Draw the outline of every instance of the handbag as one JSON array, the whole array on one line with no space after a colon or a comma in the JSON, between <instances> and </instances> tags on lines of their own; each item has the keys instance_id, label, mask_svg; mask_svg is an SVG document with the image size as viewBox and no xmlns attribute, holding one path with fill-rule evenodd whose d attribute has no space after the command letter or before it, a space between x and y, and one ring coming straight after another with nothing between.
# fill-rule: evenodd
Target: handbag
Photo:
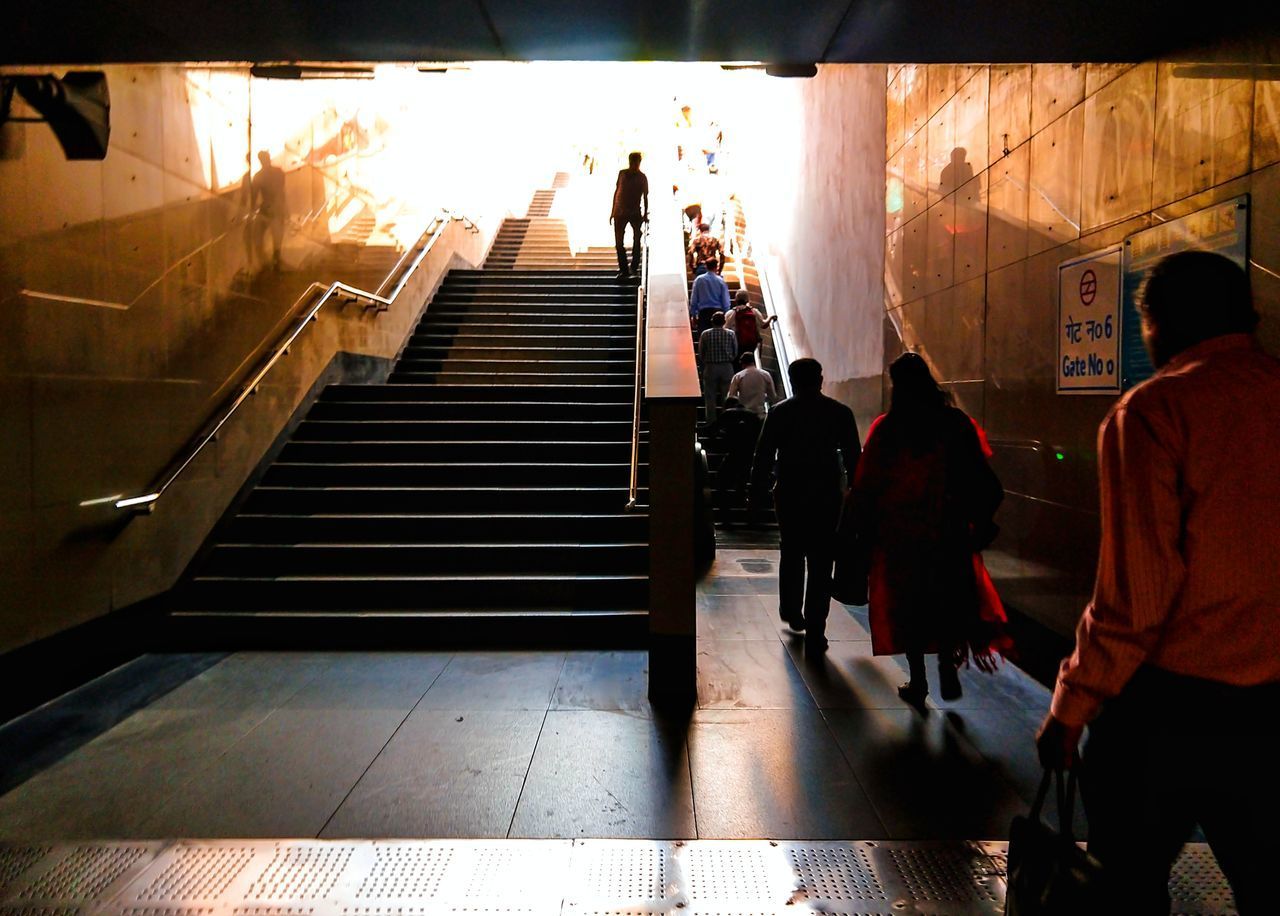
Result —
<instances>
[{"instance_id":1,"label":"handbag","mask_svg":"<svg viewBox=\"0 0 1280 916\"><path fill-rule=\"evenodd\" d=\"M1076 791L1076 773L1073 768L1065 780L1062 771L1045 771L1036 798L1029 815L1016 817L1011 824L1008 854L1008 881L1004 913L1008 916L1068 916L1105 911L1105 874L1099 862L1077 844L1071 827ZM1060 831L1055 831L1042 821L1041 814L1049 789L1051 780L1055 781Z\"/></svg>"}]
</instances>

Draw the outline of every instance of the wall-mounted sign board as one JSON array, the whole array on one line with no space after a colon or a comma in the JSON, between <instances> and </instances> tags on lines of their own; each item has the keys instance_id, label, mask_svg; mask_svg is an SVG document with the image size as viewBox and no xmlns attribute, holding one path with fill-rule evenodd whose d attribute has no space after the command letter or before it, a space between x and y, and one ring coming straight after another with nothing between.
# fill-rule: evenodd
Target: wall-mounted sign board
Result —
<instances>
[{"instance_id":1,"label":"wall-mounted sign board","mask_svg":"<svg viewBox=\"0 0 1280 916\"><path fill-rule=\"evenodd\" d=\"M1152 375L1154 370L1141 338L1141 319L1138 306L1143 285L1155 264L1168 255L1192 249L1216 252L1233 260L1243 269L1248 270L1248 246L1249 198L1247 194L1135 233L1123 242L1123 296L1121 346L1121 387L1127 390Z\"/></svg>"},{"instance_id":2,"label":"wall-mounted sign board","mask_svg":"<svg viewBox=\"0 0 1280 916\"><path fill-rule=\"evenodd\" d=\"M1063 262L1058 267L1057 393L1062 394L1116 394L1120 392L1121 317L1120 308L1121 246L1117 245Z\"/></svg>"}]
</instances>

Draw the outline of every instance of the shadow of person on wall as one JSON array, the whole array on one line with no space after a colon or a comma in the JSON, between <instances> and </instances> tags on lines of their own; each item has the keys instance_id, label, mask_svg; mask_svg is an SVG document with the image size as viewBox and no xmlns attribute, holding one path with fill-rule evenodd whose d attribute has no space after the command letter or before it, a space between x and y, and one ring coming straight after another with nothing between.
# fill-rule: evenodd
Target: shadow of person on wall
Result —
<instances>
[{"instance_id":1,"label":"shadow of person on wall","mask_svg":"<svg viewBox=\"0 0 1280 916\"><path fill-rule=\"evenodd\" d=\"M253 255L265 263L264 244L267 237L271 238L271 267L278 272L282 269L281 252L287 215L287 205L285 191L285 172L273 163L270 153L264 150L257 153L261 169L251 179L250 187L254 229Z\"/></svg>"},{"instance_id":2,"label":"shadow of person on wall","mask_svg":"<svg viewBox=\"0 0 1280 916\"><path fill-rule=\"evenodd\" d=\"M962 147L957 147L952 150L949 164L943 168L940 174L940 194L945 195L957 190L974 176L974 170L971 164L966 160L967 150Z\"/></svg>"}]
</instances>

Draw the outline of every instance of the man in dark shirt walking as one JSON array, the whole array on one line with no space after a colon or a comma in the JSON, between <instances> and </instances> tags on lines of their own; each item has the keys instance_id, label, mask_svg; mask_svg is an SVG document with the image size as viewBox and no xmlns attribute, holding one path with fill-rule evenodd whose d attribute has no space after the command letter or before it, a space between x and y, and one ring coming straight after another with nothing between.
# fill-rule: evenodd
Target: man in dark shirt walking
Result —
<instances>
[{"instance_id":1,"label":"man in dark shirt walking","mask_svg":"<svg viewBox=\"0 0 1280 916\"><path fill-rule=\"evenodd\" d=\"M843 500L842 475L851 475L860 454L859 433L851 410L821 393L823 368L816 360L805 358L793 361L787 369L795 394L769 411L757 445L751 477L754 491L759 493L774 470L774 500L780 531L779 614L794 631L805 631L805 654L819 656L826 650L825 626L830 603L836 532Z\"/></svg>"},{"instance_id":2,"label":"man in dark shirt walking","mask_svg":"<svg viewBox=\"0 0 1280 916\"><path fill-rule=\"evenodd\" d=\"M624 242L625 227L631 225L633 242L630 269L630 275L639 275L641 252L641 226L648 218L648 187L647 178L639 168L642 158L640 152L633 152L628 157L629 167L620 171L616 182L610 221L613 225L618 266L618 277L625 279L628 275L628 267Z\"/></svg>"}]
</instances>

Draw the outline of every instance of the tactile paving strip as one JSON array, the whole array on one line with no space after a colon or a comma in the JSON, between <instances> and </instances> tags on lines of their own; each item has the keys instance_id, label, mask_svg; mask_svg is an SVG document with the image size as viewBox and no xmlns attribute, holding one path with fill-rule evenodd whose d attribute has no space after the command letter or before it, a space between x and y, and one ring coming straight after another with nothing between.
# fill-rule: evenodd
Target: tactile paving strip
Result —
<instances>
[{"instance_id":1,"label":"tactile paving strip","mask_svg":"<svg viewBox=\"0 0 1280 916\"><path fill-rule=\"evenodd\" d=\"M403 899L420 902L437 896L446 873L454 858L454 849L444 845L426 846L420 844L381 845L374 849L374 861L372 867L364 876L354 896L361 900Z\"/></svg>"},{"instance_id":2,"label":"tactile paving strip","mask_svg":"<svg viewBox=\"0 0 1280 916\"><path fill-rule=\"evenodd\" d=\"M52 846L42 847L18 847L0 848L0 900L3 898L9 886L23 875L29 868L42 860L52 852Z\"/></svg>"},{"instance_id":3,"label":"tactile paving strip","mask_svg":"<svg viewBox=\"0 0 1280 916\"><path fill-rule=\"evenodd\" d=\"M802 892L806 900L843 901L889 901L886 889L879 876L867 848L837 844L786 844L786 851Z\"/></svg>"},{"instance_id":4,"label":"tactile paving strip","mask_svg":"<svg viewBox=\"0 0 1280 916\"><path fill-rule=\"evenodd\" d=\"M30 863L0 889L0 916L64 916L68 913L87 913L114 896L145 869L165 846L159 843L73 843L52 845L45 847L24 847L0 844L3 860ZM40 857L34 862L28 861L38 852Z\"/></svg>"},{"instance_id":5,"label":"tactile paving strip","mask_svg":"<svg viewBox=\"0 0 1280 916\"><path fill-rule=\"evenodd\" d=\"M262 841L79 843L23 846L0 844L0 916L497 916L867 916L1000 914L1004 906L1006 848L1004 843L579 840ZM1203 844L1189 846L1176 864L1170 885L1175 913L1199 916L1235 915L1231 894L1211 852Z\"/></svg>"},{"instance_id":6,"label":"tactile paving strip","mask_svg":"<svg viewBox=\"0 0 1280 916\"><path fill-rule=\"evenodd\" d=\"M283 902L306 901L327 899L344 876L355 849L351 844L312 842L306 843L278 844L264 872L254 881L244 895L244 900Z\"/></svg>"},{"instance_id":7,"label":"tactile paving strip","mask_svg":"<svg viewBox=\"0 0 1280 916\"><path fill-rule=\"evenodd\" d=\"M1229 886L1213 854L1204 844L1194 844L1185 848L1173 868L1170 883L1170 893L1173 900L1172 913L1181 916L1202 916L1206 914L1221 914L1225 916L1236 916L1237 912Z\"/></svg>"},{"instance_id":8,"label":"tactile paving strip","mask_svg":"<svg viewBox=\"0 0 1280 916\"><path fill-rule=\"evenodd\" d=\"M136 901L212 901L221 898L255 857L255 849L251 846L185 846L177 850L170 860L137 892ZM132 916L161 916L161 914L138 912Z\"/></svg>"},{"instance_id":9,"label":"tactile paving strip","mask_svg":"<svg viewBox=\"0 0 1280 916\"><path fill-rule=\"evenodd\" d=\"M672 902L678 890L674 880L673 848L671 843L661 842L609 841L580 841L575 845L571 873L573 883L567 896L567 903L574 908L589 907L597 912L602 906L623 909L639 906L646 910L660 909Z\"/></svg>"}]
</instances>

